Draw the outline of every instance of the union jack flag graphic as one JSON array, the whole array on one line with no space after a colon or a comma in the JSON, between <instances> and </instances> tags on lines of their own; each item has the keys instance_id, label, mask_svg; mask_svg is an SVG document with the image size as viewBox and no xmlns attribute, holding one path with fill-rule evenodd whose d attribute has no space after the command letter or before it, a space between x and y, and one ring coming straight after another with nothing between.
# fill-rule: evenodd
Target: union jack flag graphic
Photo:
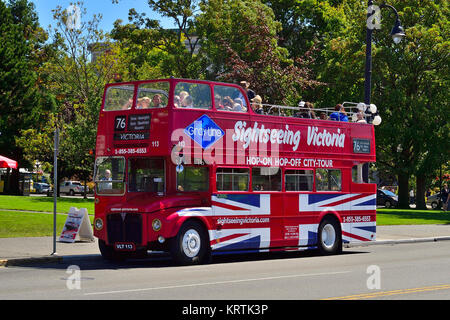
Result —
<instances>
[{"instance_id":1,"label":"union jack flag graphic","mask_svg":"<svg viewBox=\"0 0 450 320\"><path fill-rule=\"evenodd\" d=\"M214 216L218 217L217 223L223 227L217 230L210 230L210 242L213 250L219 250L223 251L248 249L252 248L256 249L270 246L270 226L271 202L270 194L222 194L212 196L212 209Z\"/></svg>"},{"instance_id":2,"label":"union jack flag graphic","mask_svg":"<svg viewBox=\"0 0 450 320\"><path fill-rule=\"evenodd\" d=\"M301 194L299 197L299 208L300 212L323 212L330 211L338 213L342 219L341 225L342 233L342 239L344 243L359 241L373 241L376 237L376 223L374 214L376 209L376 194L371 194L357 193L355 194ZM318 224L307 227L308 237L300 237L300 246L316 241L317 235L313 230L318 230Z\"/></svg>"},{"instance_id":3,"label":"union jack flag graphic","mask_svg":"<svg viewBox=\"0 0 450 320\"><path fill-rule=\"evenodd\" d=\"M299 247L295 250L311 249L317 246L318 236L319 220L323 213L331 212L340 217L341 223L342 239L344 243L359 241L375 241L376 227L375 215L376 205L376 195L364 193L339 194L335 193L313 193L293 195L298 204L298 209L291 209L288 215L285 211L293 203L283 204L283 194L213 194L211 200L211 207L186 208L177 212L179 216L202 216L207 218L214 227L208 230L211 248L217 253L244 251L266 251L271 247Z\"/></svg>"}]
</instances>

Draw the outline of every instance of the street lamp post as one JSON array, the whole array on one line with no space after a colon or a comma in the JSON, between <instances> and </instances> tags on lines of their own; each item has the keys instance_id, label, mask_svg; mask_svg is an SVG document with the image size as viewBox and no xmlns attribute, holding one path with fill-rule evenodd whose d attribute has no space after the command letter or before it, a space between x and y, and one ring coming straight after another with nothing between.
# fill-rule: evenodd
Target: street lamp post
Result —
<instances>
[{"instance_id":1,"label":"street lamp post","mask_svg":"<svg viewBox=\"0 0 450 320\"><path fill-rule=\"evenodd\" d=\"M366 50L365 73L364 100L367 107L371 105L371 89L372 67L372 38L373 30L377 27L373 24L367 23L366 33ZM399 19L398 13L396 9L389 5L383 4L378 7L380 9L387 7L394 11L396 15L396 20L393 28L391 32L391 36L393 37L393 40L397 45L405 35ZM368 3L367 18L367 22L374 16L375 10L373 0L369 0ZM366 163L363 168L363 181L367 183L368 179L369 171L368 164Z\"/></svg>"},{"instance_id":2,"label":"street lamp post","mask_svg":"<svg viewBox=\"0 0 450 320\"><path fill-rule=\"evenodd\" d=\"M366 105L370 105L371 99L371 87L372 65L372 38L373 30L376 28L374 24L367 24L366 41L366 52L365 75L365 82L364 101ZM401 41L405 34L402 27L397 10L393 7L386 4L379 5L379 9L385 8L389 8L395 12L396 16L396 20L393 28L391 32L391 36L393 37L393 41L397 44ZM374 7L373 0L368 0L368 7L367 20L369 20L374 14Z\"/></svg>"}]
</instances>

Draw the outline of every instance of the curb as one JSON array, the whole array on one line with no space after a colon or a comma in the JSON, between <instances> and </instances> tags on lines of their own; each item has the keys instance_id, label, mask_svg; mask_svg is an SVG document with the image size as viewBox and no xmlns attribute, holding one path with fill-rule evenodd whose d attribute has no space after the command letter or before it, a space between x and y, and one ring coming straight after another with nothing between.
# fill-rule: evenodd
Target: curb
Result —
<instances>
[{"instance_id":1,"label":"curb","mask_svg":"<svg viewBox=\"0 0 450 320\"><path fill-rule=\"evenodd\" d=\"M0 267L19 266L28 265L38 263L50 263L59 262L63 260L63 257L59 256L49 256L47 257L36 257L22 258L0 259Z\"/></svg>"},{"instance_id":2,"label":"curb","mask_svg":"<svg viewBox=\"0 0 450 320\"><path fill-rule=\"evenodd\" d=\"M441 236L443 237L439 237L417 238L404 239L388 240L382 240L367 242L359 242L346 244L343 246L347 248L358 247L362 247L374 245L384 245L391 244L389 245L398 244L418 243L427 242L433 242L450 240L450 236Z\"/></svg>"},{"instance_id":3,"label":"curb","mask_svg":"<svg viewBox=\"0 0 450 320\"><path fill-rule=\"evenodd\" d=\"M67 262L67 263L79 260L82 258L83 260L90 259L97 259L102 256L99 254L89 254L85 255L78 255L56 256L30 257L24 258L20 258L0 259L0 267L19 266L25 266L35 264L58 263L62 263Z\"/></svg>"}]
</instances>

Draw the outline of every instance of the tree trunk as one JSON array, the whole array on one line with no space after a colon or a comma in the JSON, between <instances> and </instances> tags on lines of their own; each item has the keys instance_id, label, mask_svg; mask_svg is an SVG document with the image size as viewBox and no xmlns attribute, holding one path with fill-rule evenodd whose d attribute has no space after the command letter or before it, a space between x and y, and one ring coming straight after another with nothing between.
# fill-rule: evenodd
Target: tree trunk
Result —
<instances>
[{"instance_id":1,"label":"tree trunk","mask_svg":"<svg viewBox=\"0 0 450 320\"><path fill-rule=\"evenodd\" d=\"M425 176L426 175L420 174L416 176L416 186L417 190L416 191L416 209L426 210L427 209L425 199L426 184L426 180Z\"/></svg>"},{"instance_id":2,"label":"tree trunk","mask_svg":"<svg viewBox=\"0 0 450 320\"><path fill-rule=\"evenodd\" d=\"M402 173L398 175L398 186L399 184L398 193L398 208L405 209L409 209L409 182L409 178L408 174Z\"/></svg>"}]
</instances>

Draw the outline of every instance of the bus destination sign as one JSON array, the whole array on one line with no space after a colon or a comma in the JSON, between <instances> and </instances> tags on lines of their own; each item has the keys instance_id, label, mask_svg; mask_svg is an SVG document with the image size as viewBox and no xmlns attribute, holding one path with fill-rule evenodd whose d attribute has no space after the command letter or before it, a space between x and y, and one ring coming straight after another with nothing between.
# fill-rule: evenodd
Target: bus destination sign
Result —
<instances>
[{"instance_id":1,"label":"bus destination sign","mask_svg":"<svg viewBox=\"0 0 450 320\"><path fill-rule=\"evenodd\" d=\"M368 139L362 139L354 138L353 141L353 152L356 153L370 154L370 140Z\"/></svg>"}]
</instances>

